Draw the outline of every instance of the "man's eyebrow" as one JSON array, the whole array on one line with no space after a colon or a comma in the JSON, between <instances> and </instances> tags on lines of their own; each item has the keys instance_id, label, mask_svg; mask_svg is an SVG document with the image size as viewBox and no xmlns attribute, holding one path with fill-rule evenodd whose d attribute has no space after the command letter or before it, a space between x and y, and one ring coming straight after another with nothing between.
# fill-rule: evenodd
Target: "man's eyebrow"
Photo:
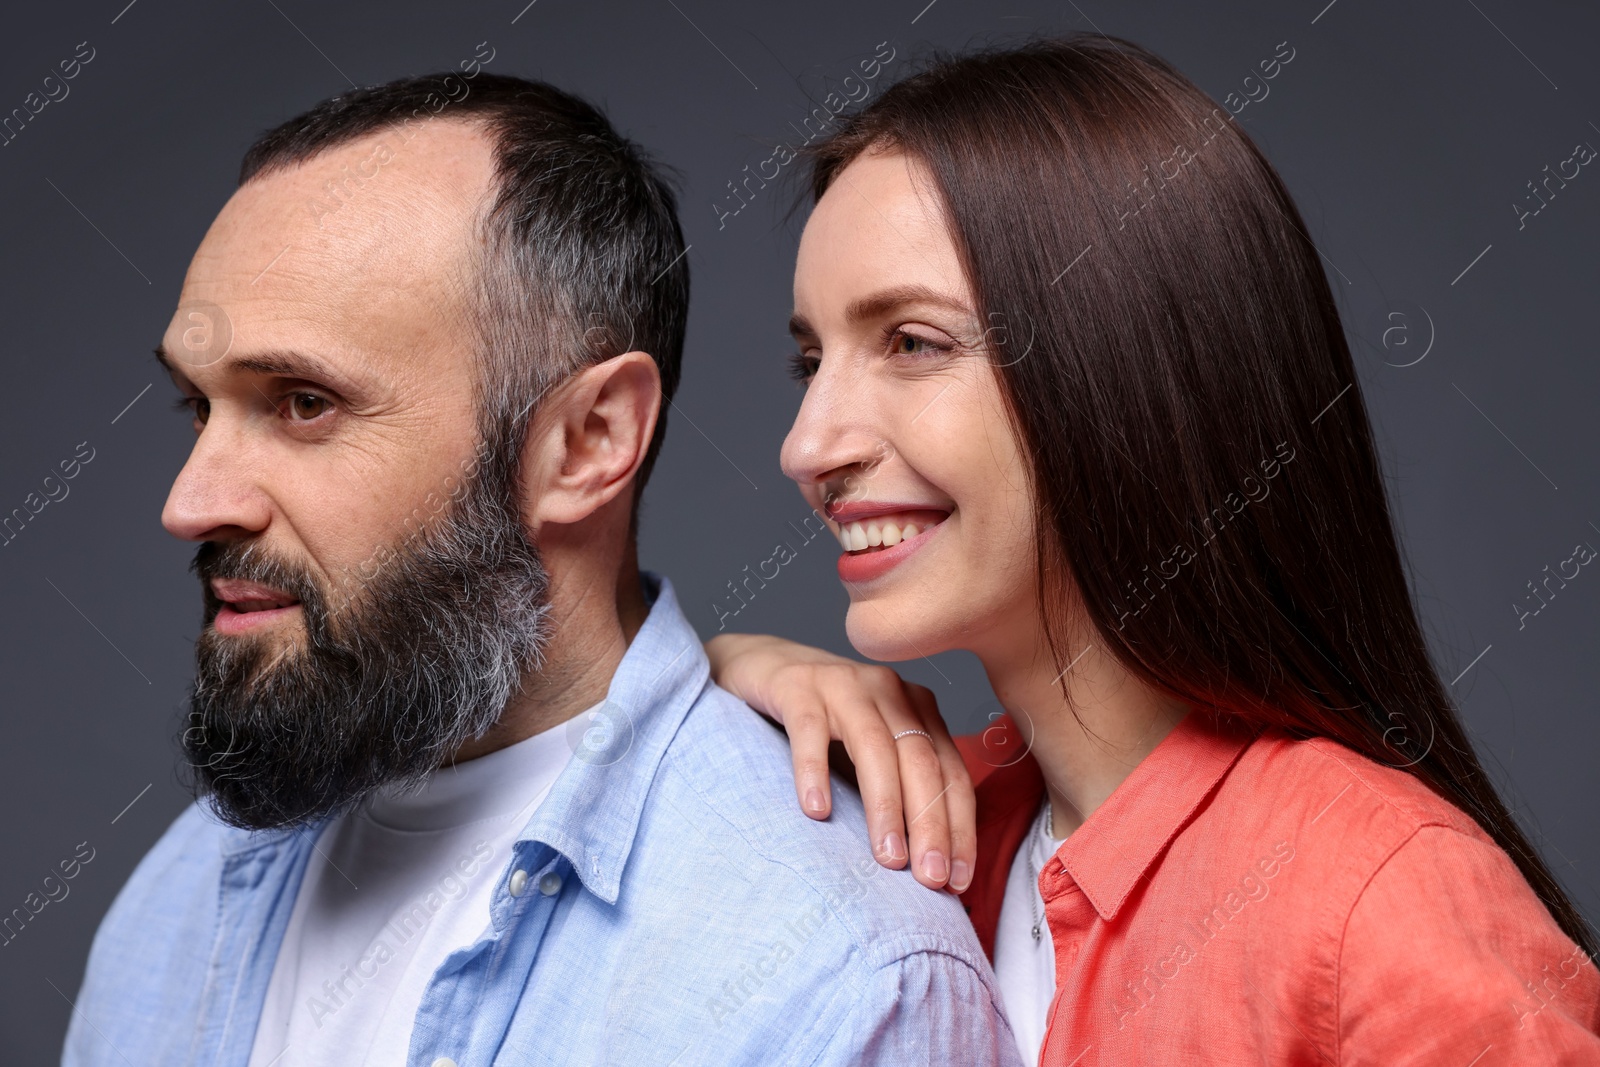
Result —
<instances>
[{"instance_id":1,"label":"man's eyebrow","mask_svg":"<svg viewBox=\"0 0 1600 1067\"><path fill-rule=\"evenodd\" d=\"M175 384L183 385L189 383L188 377L179 369L170 357L165 348L164 343L153 348L155 357L165 370L174 380Z\"/></svg>"},{"instance_id":2,"label":"man's eyebrow","mask_svg":"<svg viewBox=\"0 0 1600 1067\"><path fill-rule=\"evenodd\" d=\"M275 350L246 356L222 357L219 370L242 371L293 378L300 378L321 382L338 391L354 389L347 377L316 357L302 352ZM172 375L187 382L189 377L182 368L183 361L174 359L163 343L155 348L155 356Z\"/></svg>"},{"instance_id":3,"label":"man's eyebrow","mask_svg":"<svg viewBox=\"0 0 1600 1067\"><path fill-rule=\"evenodd\" d=\"M888 288L858 299L850 303L846 309L845 318L852 325L879 317L887 313L912 304L930 305L968 317L974 313L965 302L927 286L914 284ZM789 332L796 337L815 337L815 331L804 317L796 312L789 321Z\"/></svg>"}]
</instances>

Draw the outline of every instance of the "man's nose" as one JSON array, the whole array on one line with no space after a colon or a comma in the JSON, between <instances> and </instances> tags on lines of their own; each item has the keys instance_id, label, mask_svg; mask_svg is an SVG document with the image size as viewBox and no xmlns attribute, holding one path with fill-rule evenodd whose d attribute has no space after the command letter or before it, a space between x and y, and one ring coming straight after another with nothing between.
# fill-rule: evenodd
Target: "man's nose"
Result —
<instances>
[{"instance_id":1,"label":"man's nose","mask_svg":"<svg viewBox=\"0 0 1600 1067\"><path fill-rule=\"evenodd\" d=\"M239 440L229 439L214 419L200 434L189 457L173 484L162 513L162 524L172 535L187 541L233 540L258 534L265 529L270 513L269 500L250 472L252 465L243 461Z\"/></svg>"}]
</instances>

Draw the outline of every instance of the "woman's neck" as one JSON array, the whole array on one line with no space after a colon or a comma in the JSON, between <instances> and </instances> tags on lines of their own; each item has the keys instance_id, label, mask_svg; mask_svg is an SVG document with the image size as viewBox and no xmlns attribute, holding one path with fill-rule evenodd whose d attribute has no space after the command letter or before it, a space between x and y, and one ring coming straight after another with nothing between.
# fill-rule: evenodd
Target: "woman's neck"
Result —
<instances>
[{"instance_id":1,"label":"woman's neck","mask_svg":"<svg viewBox=\"0 0 1600 1067\"><path fill-rule=\"evenodd\" d=\"M1054 836L1067 836L1081 825L1180 721L1188 709L1182 702L1156 691L1128 672L1095 642L1080 639L1066 652L1070 666L1065 670L1053 663L1041 631L1030 641L1017 641L1008 649L979 655L998 700L1031 741L1030 751L1041 767L1051 803Z\"/></svg>"}]
</instances>

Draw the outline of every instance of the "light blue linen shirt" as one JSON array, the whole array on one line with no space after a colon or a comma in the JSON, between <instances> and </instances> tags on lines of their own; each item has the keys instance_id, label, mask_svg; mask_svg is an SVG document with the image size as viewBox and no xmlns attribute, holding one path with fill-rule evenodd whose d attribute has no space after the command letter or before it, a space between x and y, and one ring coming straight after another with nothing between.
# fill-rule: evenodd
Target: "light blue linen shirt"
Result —
<instances>
[{"instance_id":1,"label":"light blue linen shirt","mask_svg":"<svg viewBox=\"0 0 1600 1067\"><path fill-rule=\"evenodd\" d=\"M487 1067L491 1064L649 1065L1022 1064L988 963L958 900L918 885L908 872L882 870L869 853L862 807L854 792L836 784L834 813L824 824L805 817L795 802L790 755L783 735L709 680L708 662L667 581L646 577L646 590L658 587L653 607L618 668L600 713L571 727L575 754L514 844L491 905L491 922L477 941L452 953L432 976L414 1023L408 1067ZM276 957L313 844L330 820L294 831L248 832L225 826L200 801L186 810L140 863L98 930L64 1047L65 1067L245 1067Z\"/></svg>"}]
</instances>

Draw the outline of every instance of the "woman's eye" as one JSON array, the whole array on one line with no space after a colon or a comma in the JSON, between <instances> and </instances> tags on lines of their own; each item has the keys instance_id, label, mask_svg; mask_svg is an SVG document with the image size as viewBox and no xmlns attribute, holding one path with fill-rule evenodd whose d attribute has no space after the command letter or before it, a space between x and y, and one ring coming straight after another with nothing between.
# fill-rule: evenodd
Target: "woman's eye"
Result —
<instances>
[{"instance_id":1,"label":"woman's eye","mask_svg":"<svg viewBox=\"0 0 1600 1067\"><path fill-rule=\"evenodd\" d=\"M788 358L788 366L790 377L796 381L804 383L810 381L816 374L820 364L820 358L805 352L792 353Z\"/></svg>"},{"instance_id":2,"label":"woman's eye","mask_svg":"<svg viewBox=\"0 0 1600 1067\"><path fill-rule=\"evenodd\" d=\"M899 356L922 356L949 351L949 346L909 333L904 330L895 330L890 339L890 353Z\"/></svg>"},{"instance_id":3,"label":"woman's eye","mask_svg":"<svg viewBox=\"0 0 1600 1067\"><path fill-rule=\"evenodd\" d=\"M316 419L330 409L331 403L328 399L316 394L299 393L291 395L289 399L289 413L292 421L310 421Z\"/></svg>"}]
</instances>

